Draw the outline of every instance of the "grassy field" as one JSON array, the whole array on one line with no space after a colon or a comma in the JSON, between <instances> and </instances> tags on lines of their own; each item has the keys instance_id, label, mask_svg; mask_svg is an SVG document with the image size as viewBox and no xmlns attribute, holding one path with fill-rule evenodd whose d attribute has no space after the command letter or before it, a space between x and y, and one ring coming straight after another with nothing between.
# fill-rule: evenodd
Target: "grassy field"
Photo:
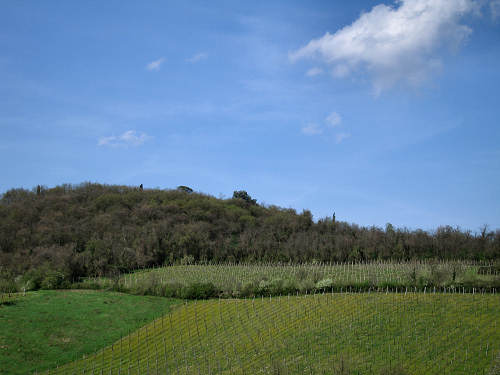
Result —
<instances>
[{"instance_id":1,"label":"grassy field","mask_svg":"<svg viewBox=\"0 0 500 375\"><path fill-rule=\"evenodd\" d=\"M235 297L259 295L273 295L303 293L324 288L339 291L346 288L366 289L379 288L394 290L406 287L421 290L433 288L464 288L468 290L485 287L489 288L500 287L500 275L496 274L496 269L472 262L421 262L382 262L360 263L283 265L271 264L234 264L169 266L126 274L113 279L109 278L94 278L86 282L105 288L114 288L125 291L157 295L168 295L176 288L197 283L212 283L224 297Z\"/></svg>"},{"instance_id":2,"label":"grassy field","mask_svg":"<svg viewBox=\"0 0 500 375\"><path fill-rule=\"evenodd\" d=\"M145 297L94 291L41 291L27 293L25 297L19 296L8 303L0 305L0 375L28 374L54 367L60 364L69 362L107 346L126 335L169 311L170 307L178 301L156 297Z\"/></svg>"},{"instance_id":3,"label":"grassy field","mask_svg":"<svg viewBox=\"0 0 500 375\"><path fill-rule=\"evenodd\" d=\"M500 351L500 297L494 294L394 293L373 293L332 293L287 297L244 299L225 299L189 302L94 354L50 371L50 374L218 374L365 374L459 375L489 374Z\"/></svg>"}]
</instances>

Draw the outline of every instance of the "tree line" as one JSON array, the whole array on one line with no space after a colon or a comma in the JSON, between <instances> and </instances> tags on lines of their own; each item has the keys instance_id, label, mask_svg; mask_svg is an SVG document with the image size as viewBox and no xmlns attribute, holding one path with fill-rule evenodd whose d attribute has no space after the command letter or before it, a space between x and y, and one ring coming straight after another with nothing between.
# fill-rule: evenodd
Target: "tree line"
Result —
<instances>
[{"instance_id":1,"label":"tree line","mask_svg":"<svg viewBox=\"0 0 500 375\"><path fill-rule=\"evenodd\" d=\"M19 275L35 269L56 270L65 274L69 278L127 272L138 268L178 263L183 259L190 259L195 262L309 262L314 261L329 262L362 261L392 259L402 260L417 259L441 259L500 260L500 230L492 231L485 227L478 233L447 226L440 227L433 231L412 230L387 224L385 228L361 226L336 220L334 216L314 221L311 212L306 210L299 213L292 209L260 204L244 191L235 191L231 199L219 199L206 194L195 192L187 186L166 190L92 183L84 183L76 185L65 184L51 188L39 186L31 190L11 189L0 197L0 272Z\"/></svg>"}]
</instances>

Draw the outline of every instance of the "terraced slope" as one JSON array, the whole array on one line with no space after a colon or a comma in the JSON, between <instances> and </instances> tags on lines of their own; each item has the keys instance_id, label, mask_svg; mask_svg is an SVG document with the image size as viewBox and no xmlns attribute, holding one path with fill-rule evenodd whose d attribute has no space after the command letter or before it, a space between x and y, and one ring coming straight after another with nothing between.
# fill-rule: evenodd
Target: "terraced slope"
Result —
<instances>
[{"instance_id":1,"label":"terraced slope","mask_svg":"<svg viewBox=\"0 0 500 375\"><path fill-rule=\"evenodd\" d=\"M456 375L487 374L492 368L500 349L500 299L498 295L474 294L371 293L355 294L343 293L240 300L227 299L191 302L120 340L104 350L56 369L50 370L50 374L299 374L386 374L390 373L422 375L452 374Z\"/></svg>"}]
</instances>

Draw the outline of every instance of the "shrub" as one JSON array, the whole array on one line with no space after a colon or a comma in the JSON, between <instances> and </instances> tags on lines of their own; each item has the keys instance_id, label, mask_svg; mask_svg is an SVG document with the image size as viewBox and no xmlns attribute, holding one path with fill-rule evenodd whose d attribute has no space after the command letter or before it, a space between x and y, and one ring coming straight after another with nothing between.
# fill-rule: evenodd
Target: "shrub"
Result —
<instances>
[{"instance_id":1,"label":"shrub","mask_svg":"<svg viewBox=\"0 0 500 375\"><path fill-rule=\"evenodd\" d=\"M212 298L218 296L218 291L213 283L209 282L210 283L194 283L189 285L182 288L180 292L180 297L184 299L207 299Z\"/></svg>"},{"instance_id":2,"label":"shrub","mask_svg":"<svg viewBox=\"0 0 500 375\"><path fill-rule=\"evenodd\" d=\"M281 294L285 295L297 293L298 287L296 281L291 279L285 279L283 283L283 289Z\"/></svg>"},{"instance_id":3,"label":"shrub","mask_svg":"<svg viewBox=\"0 0 500 375\"><path fill-rule=\"evenodd\" d=\"M352 287L356 290L366 291L370 289L371 287L375 287L374 286L370 281L363 281L361 282L357 282L352 284ZM398 288L403 287L403 285L399 285Z\"/></svg>"},{"instance_id":4,"label":"shrub","mask_svg":"<svg viewBox=\"0 0 500 375\"><path fill-rule=\"evenodd\" d=\"M277 295L282 294L283 288L284 283L282 279L278 278L270 281L268 285L268 294L273 295Z\"/></svg>"},{"instance_id":5,"label":"shrub","mask_svg":"<svg viewBox=\"0 0 500 375\"><path fill-rule=\"evenodd\" d=\"M272 280L268 280L264 279L259 282L258 285L254 284L253 289L254 295L262 295L266 296L271 295L275 296L279 295L283 295L292 294L296 292L298 288L294 280L277 278ZM249 290L252 290L252 285L248 285Z\"/></svg>"},{"instance_id":6,"label":"shrub","mask_svg":"<svg viewBox=\"0 0 500 375\"><path fill-rule=\"evenodd\" d=\"M442 286L445 282L447 280L451 280L452 278L452 274L451 270L442 267L440 268L433 266L431 266L431 280L433 285L436 286Z\"/></svg>"},{"instance_id":7,"label":"shrub","mask_svg":"<svg viewBox=\"0 0 500 375\"><path fill-rule=\"evenodd\" d=\"M239 291L239 295L242 297L252 297L258 295L259 295L259 284L255 282L251 281L253 282L248 282L242 285L241 289Z\"/></svg>"},{"instance_id":8,"label":"shrub","mask_svg":"<svg viewBox=\"0 0 500 375\"><path fill-rule=\"evenodd\" d=\"M400 290L404 288L405 286L404 284L396 282L397 281L386 281L380 283L380 288L383 289L387 289L393 291L397 289Z\"/></svg>"},{"instance_id":9,"label":"shrub","mask_svg":"<svg viewBox=\"0 0 500 375\"><path fill-rule=\"evenodd\" d=\"M420 290L431 286L431 284L430 280L426 277L422 275L418 277L417 282L417 286L419 289Z\"/></svg>"},{"instance_id":10,"label":"shrub","mask_svg":"<svg viewBox=\"0 0 500 375\"><path fill-rule=\"evenodd\" d=\"M71 285L69 283L66 279L65 281L65 276L62 272L56 271L48 271L43 279L41 283L41 288L44 289L58 289L67 288Z\"/></svg>"},{"instance_id":11,"label":"shrub","mask_svg":"<svg viewBox=\"0 0 500 375\"><path fill-rule=\"evenodd\" d=\"M331 278L327 278L317 282L315 286L317 290L323 290L332 288L332 287L334 283L332 279Z\"/></svg>"},{"instance_id":12,"label":"shrub","mask_svg":"<svg viewBox=\"0 0 500 375\"><path fill-rule=\"evenodd\" d=\"M161 290L161 296L171 298L177 298L181 297L181 291L183 287L184 286L180 283L168 283L164 285L163 286Z\"/></svg>"},{"instance_id":13,"label":"shrub","mask_svg":"<svg viewBox=\"0 0 500 375\"><path fill-rule=\"evenodd\" d=\"M37 290L41 288L43 279L44 279L46 275L46 271L41 269L32 269L25 273L21 279L23 284L27 291L28 290Z\"/></svg>"},{"instance_id":14,"label":"shrub","mask_svg":"<svg viewBox=\"0 0 500 375\"><path fill-rule=\"evenodd\" d=\"M0 279L0 292L7 293L14 293L18 291L18 289L16 283L11 279Z\"/></svg>"}]
</instances>

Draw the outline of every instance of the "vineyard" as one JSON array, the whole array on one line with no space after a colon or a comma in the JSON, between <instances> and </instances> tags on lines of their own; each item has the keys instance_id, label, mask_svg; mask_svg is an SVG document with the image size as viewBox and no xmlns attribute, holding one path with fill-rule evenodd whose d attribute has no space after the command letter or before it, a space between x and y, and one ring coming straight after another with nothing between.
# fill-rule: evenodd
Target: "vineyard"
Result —
<instances>
[{"instance_id":1,"label":"vineyard","mask_svg":"<svg viewBox=\"0 0 500 375\"><path fill-rule=\"evenodd\" d=\"M204 265L178 265L138 271L112 278L99 277L87 279L87 284L97 285L102 288L114 288L121 291L135 291L139 293L181 297L177 295L169 295L168 292L176 288L199 283L211 283L221 297L250 297L256 295L273 295L303 293L326 289L340 292L349 288L359 290L383 289L393 291L410 288L422 291L437 288L441 290L445 288L471 291L483 288L491 290L500 287L500 276L496 267L491 264L460 261L434 262L415 261L409 262L330 263L326 264L301 264L297 265L281 264L226 264Z\"/></svg>"},{"instance_id":2,"label":"vineyard","mask_svg":"<svg viewBox=\"0 0 500 375\"><path fill-rule=\"evenodd\" d=\"M129 374L356 374L411 374L415 375L444 374L464 375L493 373L496 359L500 350L500 299L497 294L477 293L417 293L405 291L401 293L370 292L358 293L323 293L310 295L241 299L217 299L189 302L94 354L52 370L44 374L102 374L106 375Z\"/></svg>"}]
</instances>

